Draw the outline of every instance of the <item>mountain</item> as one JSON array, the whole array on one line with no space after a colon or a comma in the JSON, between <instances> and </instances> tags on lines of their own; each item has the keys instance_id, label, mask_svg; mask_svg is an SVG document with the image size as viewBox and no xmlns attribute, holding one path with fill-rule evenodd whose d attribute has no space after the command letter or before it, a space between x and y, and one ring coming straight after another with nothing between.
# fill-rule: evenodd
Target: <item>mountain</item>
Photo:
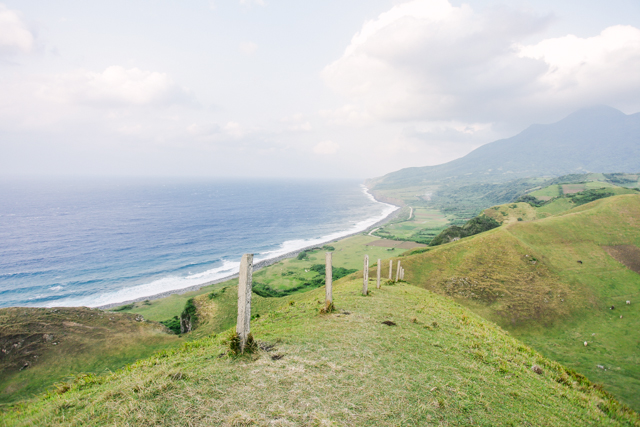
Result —
<instances>
[{"instance_id":1,"label":"mountain","mask_svg":"<svg viewBox=\"0 0 640 427\"><path fill-rule=\"evenodd\" d=\"M482 146L463 157L441 165L406 168L369 181L368 187L378 189L387 189L405 187L435 182L456 180L473 181L502 181L525 177L554 176L576 173L597 172L640 172L640 113L628 115L606 105L579 110L558 122L546 125L535 124L513 137L496 141Z\"/></svg>"}]
</instances>

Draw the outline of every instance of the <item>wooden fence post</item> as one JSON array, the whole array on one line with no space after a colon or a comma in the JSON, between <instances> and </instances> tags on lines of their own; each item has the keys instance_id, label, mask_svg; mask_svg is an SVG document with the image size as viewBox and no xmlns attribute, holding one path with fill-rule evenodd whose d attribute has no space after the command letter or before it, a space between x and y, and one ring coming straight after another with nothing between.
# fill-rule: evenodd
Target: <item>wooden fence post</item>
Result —
<instances>
[{"instance_id":1,"label":"wooden fence post","mask_svg":"<svg viewBox=\"0 0 640 427\"><path fill-rule=\"evenodd\" d=\"M240 349L243 353L250 333L251 306L252 284L253 258L253 254L245 254L242 256L239 273L238 298L238 303L237 324L236 331L240 339Z\"/></svg>"},{"instance_id":2,"label":"wooden fence post","mask_svg":"<svg viewBox=\"0 0 640 427\"><path fill-rule=\"evenodd\" d=\"M333 301L332 298L332 252L326 252L325 256L326 288L325 307L329 308Z\"/></svg>"},{"instance_id":3,"label":"wooden fence post","mask_svg":"<svg viewBox=\"0 0 640 427\"><path fill-rule=\"evenodd\" d=\"M395 280L395 282L398 282L399 278L400 271L401 267L401 261L399 260L397 264Z\"/></svg>"},{"instance_id":4,"label":"wooden fence post","mask_svg":"<svg viewBox=\"0 0 640 427\"><path fill-rule=\"evenodd\" d=\"M368 255L365 255L364 258L363 280L363 295L368 295L368 277L369 263L369 259Z\"/></svg>"},{"instance_id":5,"label":"wooden fence post","mask_svg":"<svg viewBox=\"0 0 640 427\"><path fill-rule=\"evenodd\" d=\"M391 259L389 262L389 275L388 280L392 280L392 270L393 262Z\"/></svg>"},{"instance_id":6,"label":"wooden fence post","mask_svg":"<svg viewBox=\"0 0 640 427\"><path fill-rule=\"evenodd\" d=\"M381 283L381 261L382 260L378 259L377 264L377 289L380 289Z\"/></svg>"}]
</instances>

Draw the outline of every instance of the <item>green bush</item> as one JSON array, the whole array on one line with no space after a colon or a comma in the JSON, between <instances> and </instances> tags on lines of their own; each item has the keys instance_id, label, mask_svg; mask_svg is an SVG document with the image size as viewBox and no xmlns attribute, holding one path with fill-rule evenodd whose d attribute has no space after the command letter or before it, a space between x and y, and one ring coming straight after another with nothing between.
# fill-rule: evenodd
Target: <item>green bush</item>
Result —
<instances>
[{"instance_id":1,"label":"green bush","mask_svg":"<svg viewBox=\"0 0 640 427\"><path fill-rule=\"evenodd\" d=\"M529 195L524 195L519 197L516 201L516 203L518 202L522 202L527 203L533 207L539 207L543 206L546 202L540 200L533 196Z\"/></svg>"},{"instance_id":2,"label":"green bush","mask_svg":"<svg viewBox=\"0 0 640 427\"><path fill-rule=\"evenodd\" d=\"M470 220L462 227L457 226L455 225L451 226L444 230L431 241L430 246L435 246L450 242L457 238L461 238L470 236L499 227L501 225L494 219L482 214Z\"/></svg>"},{"instance_id":3,"label":"green bush","mask_svg":"<svg viewBox=\"0 0 640 427\"><path fill-rule=\"evenodd\" d=\"M181 325L180 320L177 315L172 318L164 321L160 321L161 325L162 324L172 331L172 332L176 334L180 334L181 332Z\"/></svg>"},{"instance_id":4,"label":"green bush","mask_svg":"<svg viewBox=\"0 0 640 427\"><path fill-rule=\"evenodd\" d=\"M129 310L133 309L135 307L135 303L130 303L132 304L129 304L121 306L111 309L111 311L117 312Z\"/></svg>"}]
</instances>

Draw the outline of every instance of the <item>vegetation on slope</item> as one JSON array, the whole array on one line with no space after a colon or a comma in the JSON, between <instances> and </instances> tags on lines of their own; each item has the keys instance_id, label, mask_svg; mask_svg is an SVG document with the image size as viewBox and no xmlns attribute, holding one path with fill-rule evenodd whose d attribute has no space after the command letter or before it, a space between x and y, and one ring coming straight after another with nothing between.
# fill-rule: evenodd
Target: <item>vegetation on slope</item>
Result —
<instances>
[{"instance_id":1,"label":"vegetation on slope","mask_svg":"<svg viewBox=\"0 0 640 427\"><path fill-rule=\"evenodd\" d=\"M157 350L179 345L180 340L159 324L145 321L140 315L106 312L101 310L84 308L0 308L0 403L15 401L42 391L51 384L82 372L98 374L111 371L150 355Z\"/></svg>"},{"instance_id":2,"label":"vegetation on slope","mask_svg":"<svg viewBox=\"0 0 640 427\"><path fill-rule=\"evenodd\" d=\"M586 171L622 171L630 172L640 170L640 147L637 142L640 129L640 114L627 115L611 107L601 106L580 110L556 123L545 125L533 125L516 136L484 145L463 157L441 165L406 168L369 181L369 187L381 190L413 187L427 184L457 181L471 183L492 183L509 181L515 178L542 176L555 176Z\"/></svg>"},{"instance_id":3,"label":"vegetation on slope","mask_svg":"<svg viewBox=\"0 0 640 427\"><path fill-rule=\"evenodd\" d=\"M324 291L320 289L292 296L290 302L272 298L282 304L252 322L252 332L259 341L261 350L253 355L236 358L227 354L226 333L185 344L180 350L165 352L107 376L78 378L70 387L65 385L36 401L5 409L1 416L4 425L191 425L358 425L362 426L407 425L533 425L566 426L583 425L604 426L639 425L639 417L583 377L543 357L511 337L499 328L442 297L405 284L386 286L366 297L360 296L361 280L336 282L334 293L338 311L328 316L317 313Z\"/></svg>"},{"instance_id":4,"label":"vegetation on slope","mask_svg":"<svg viewBox=\"0 0 640 427\"><path fill-rule=\"evenodd\" d=\"M626 267L607 253L606 247L624 245L640 246L640 195L624 195L602 199L538 220L509 222L503 227L449 244L433 248L426 252L402 258L407 280L418 285L453 298L506 328L543 353L605 384L606 388L636 409L640 409L640 367L637 354L638 340L636 331L640 328L640 303L635 304L640 292L640 275ZM515 210L524 204L520 203L514 208L505 205L498 210Z\"/></svg>"},{"instance_id":5,"label":"vegetation on slope","mask_svg":"<svg viewBox=\"0 0 640 427\"><path fill-rule=\"evenodd\" d=\"M430 241L430 246L435 246L461 239L462 238L478 234L495 228L500 226L500 223L493 218L486 215L482 214L470 220L463 227L455 226L451 226L444 230Z\"/></svg>"}]
</instances>

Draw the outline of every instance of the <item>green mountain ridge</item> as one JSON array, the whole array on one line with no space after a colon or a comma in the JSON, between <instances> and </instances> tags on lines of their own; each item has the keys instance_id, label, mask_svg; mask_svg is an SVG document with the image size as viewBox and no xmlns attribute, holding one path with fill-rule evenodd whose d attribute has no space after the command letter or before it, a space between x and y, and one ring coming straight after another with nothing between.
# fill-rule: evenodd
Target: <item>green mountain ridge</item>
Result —
<instances>
[{"instance_id":1,"label":"green mountain ridge","mask_svg":"<svg viewBox=\"0 0 640 427\"><path fill-rule=\"evenodd\" d=\"M525 177L556 176L574 173L601 172L640 172L640 113L628 115L608 106L598 106L577 111L559 122L545 125L533 125L514 137L496 141L482 146L463 157L441 165L407 168L367 181L369 188L380 190L415 186L438 182L462 181L467 182L503 182Z\"/></svg>"}]
</instances>

